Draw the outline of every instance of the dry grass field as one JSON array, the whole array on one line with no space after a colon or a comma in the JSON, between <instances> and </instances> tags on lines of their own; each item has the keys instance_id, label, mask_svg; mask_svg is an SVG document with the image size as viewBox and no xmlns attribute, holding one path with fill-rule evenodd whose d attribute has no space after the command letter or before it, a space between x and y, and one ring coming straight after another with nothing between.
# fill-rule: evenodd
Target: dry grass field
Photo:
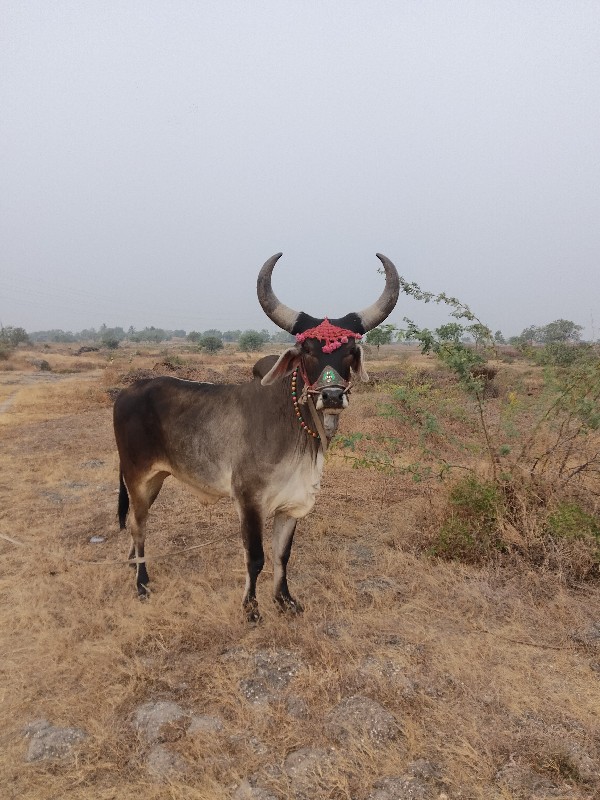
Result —
<instances>
[{"instance_id":1,"label":"dry grass field","mask_svg":"<svg viewBox=\"0 0 600 800\"><path fill-rule=\"evenodd\" d=\"M537 798L600 799L600 595L597 553L578 535L552 541L539 533L541 517L523 514L503 520L504 544L478 549L449 512L451 491L471 468L485 482L489 466L474 403L436 362L406 348L385 348L366 357L372 382L356 390L340 424L340 438L328 455L321 493L313 513L300 522L290 564L290 586L306 610L295 619L280 615L270 601L270 556L258 584L263 623L249 626L240 610L245 568L235 512L226 500L206 509L182 486L168 479L151 513L146 547L153 592L148 602L137 600L132 571L125 563L130 542L117 523L118 462L112 433L111 394L133 376L164 372L202 380L248 380L254 357L229 350L217 356L203 356L182 345L73 355L67 346L17 352L0 366L0 556L3 564L0 580L0 799L5 800L197 800L298 798L348 800L509 800ZM527 440L544 382L540 368L517 361L498 364L498 394L485 405L490 432L511 438L514 451ZM587 522L600 517L597 484L578 484ZM575 507L547 496L548 510ZM51 370L34 369L34 360L46 359Z\"/></svg>"}]
</instances>

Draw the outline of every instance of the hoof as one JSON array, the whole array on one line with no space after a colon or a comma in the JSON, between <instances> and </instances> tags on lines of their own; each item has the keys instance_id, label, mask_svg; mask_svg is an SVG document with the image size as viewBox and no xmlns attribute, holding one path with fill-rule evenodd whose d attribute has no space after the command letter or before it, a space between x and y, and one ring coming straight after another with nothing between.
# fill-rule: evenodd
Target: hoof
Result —
<instances>
[{"instance_id":1,"label":"hoof","mask_svg":"<svg viewBox=\"0 0 600 800\"><path fill-rule=\"evenodd\" d=\"M138 599L142 601L148 600L150 596L150 591L146 585L141 584L137 586Z\"/></svg>"},{"instance_id":2,"label":"hoof","mask_svg":"<svg viewBox=\"0 0 600 800\"><path fill-rule=\"evenodd\" d=\"M295 615L302 614L304 610L303 606L290 595L284 596L274 596L274 600L277 605L280 612L282 613L286 613Z\"/></svg>"},{"instance_id":3,"label":"hoof","mask_svg":"<svg viewBox=\"0 0 600 800\"><path fill-rule=\"evenodd\" d=\"M259 624L262 620L256 600L247 602L243 605L243 609L246 621L253 624Z\"/></svg>"}]
</instances>

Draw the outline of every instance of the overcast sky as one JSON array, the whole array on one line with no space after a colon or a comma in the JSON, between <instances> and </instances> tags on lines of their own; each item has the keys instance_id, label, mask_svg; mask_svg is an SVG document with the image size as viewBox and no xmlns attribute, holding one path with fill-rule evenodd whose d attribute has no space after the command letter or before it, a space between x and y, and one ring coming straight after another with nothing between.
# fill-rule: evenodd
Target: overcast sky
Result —
<instances>
[{"instance_id":1,"label":"overcast sky","mask_svg":"<svg viewBox=\"0 0 600 800\"><path fill-rule=\"evenodd\" d=\"M586 336L600 333L600 1L580 1L324 0L189 1L165 0L0 0L0 322L33 330L111 325L194 329L272 327L256 300L256 277L261 264L277 250L284 253L274 272L273 287L283 303L316 316L339 316L370 304L384 288L375 252L391 257L402 275L427 290L444 291L468 303L484 322L508 335L562 317L586 326ZM405 315L424 325L439 324L445 316L402 296L389 321L400 323Z\"/></svg>"}]
</instances>

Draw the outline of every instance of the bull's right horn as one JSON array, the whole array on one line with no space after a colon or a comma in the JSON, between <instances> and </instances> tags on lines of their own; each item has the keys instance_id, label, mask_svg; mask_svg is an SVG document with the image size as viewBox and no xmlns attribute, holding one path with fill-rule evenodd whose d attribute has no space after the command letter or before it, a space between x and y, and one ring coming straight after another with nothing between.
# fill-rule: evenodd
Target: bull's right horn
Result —
<instances>
[{"instance_id":1,"label":"bull's right horn","mask_svg":"<svg viewBox=\"0 0 600 800\"><path fill-rule=\"evenodd\" d=\"M281 257L282 253L277 253L267 260L260 271L257 282L257 292L259 301L266 315L279 327L286 331L292 333L296 321L299 315L299 313L280 302L272 290L271 281L272 272L277 261Z\"/></svg>"},{"instance_id":2,"label":"bull's right horn","mask_svg":"<svg viewBox=\"0 0 600 800\"><path fill-rule=\"evenodd\" d=\"M383 292L378 300L370 306L359 312L358 315L361 319L365 332L373 329L383 322L393 310L398 299L400 288L400 283L398 273L393 263L384 255L377 253L376 255L383 265L385 271L386 283Z\"/></svg>"}]
</instances>

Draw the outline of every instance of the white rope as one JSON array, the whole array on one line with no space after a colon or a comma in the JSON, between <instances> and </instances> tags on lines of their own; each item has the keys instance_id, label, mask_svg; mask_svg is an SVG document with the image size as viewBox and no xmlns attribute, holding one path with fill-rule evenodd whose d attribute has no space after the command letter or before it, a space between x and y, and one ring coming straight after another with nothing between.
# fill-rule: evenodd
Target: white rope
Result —
<instances>
[{"instance_id":1,"label":"white rope","mask_svg":"<svg viewBox=\"0 0 600 800\"><path fill-rule=\"evenodd\" d=\"M61 558L67 562L84 565L104 566L107 565L139 564L146 563L146 557L137 557L129 559L101 560L91 560L77 559L61 554L46 551L46 555L57 558ZM151 560L154 562L166 559L180 554L209 546L216 543L232 540L237 537L233 536L222 537L195 545L161 554L153 555ZM0 538L4 539L15 545L28 548L27 544L2 534L0 534Z\"/></svg>"}]
</instances>

